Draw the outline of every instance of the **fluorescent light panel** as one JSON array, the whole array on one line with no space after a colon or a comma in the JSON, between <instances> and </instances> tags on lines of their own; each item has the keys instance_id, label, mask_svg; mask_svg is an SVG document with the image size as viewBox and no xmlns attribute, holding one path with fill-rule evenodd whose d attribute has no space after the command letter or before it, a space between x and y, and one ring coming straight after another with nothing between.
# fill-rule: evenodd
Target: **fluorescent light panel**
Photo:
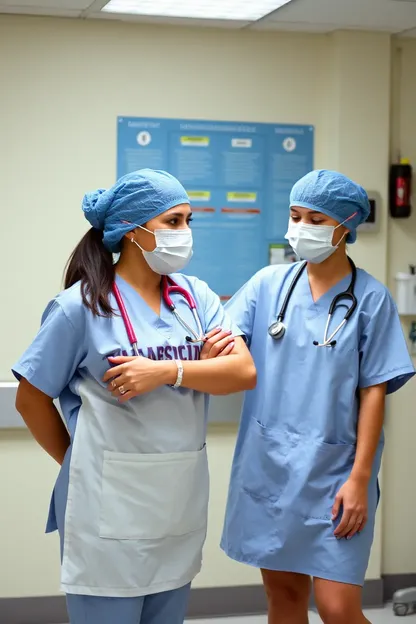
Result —
<instances>
[{"instance_id":1,"label":"fluorescent light panel","mask_svg":"<svg viewBox=\"0 0 416 624\"><path fill-rule=\"evenodd\" d=\"M251 21L256 21L290 2L292 0L111 0L101 11L112 13L127 14L143 16L220 20Z\"/></svg>"}]
</instances>

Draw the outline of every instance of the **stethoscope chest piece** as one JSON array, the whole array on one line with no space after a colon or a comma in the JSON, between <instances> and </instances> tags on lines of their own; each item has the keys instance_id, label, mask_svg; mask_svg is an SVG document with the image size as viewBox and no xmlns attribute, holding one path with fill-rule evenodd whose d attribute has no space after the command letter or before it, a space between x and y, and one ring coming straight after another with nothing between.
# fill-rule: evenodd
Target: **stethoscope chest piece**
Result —
<instances>
[{"instance_id":1,"label":"stethoscope chest piece","mask_svg":"<svg viewBox=\"0 0 416 624\"><path fill-rule=\"evenodd\" d=\"M325 329L323 342L313 341L314 346L321 347L335 347L337 342L334 338L347 322L357 307L357 300L354 293L355 283L356 283L357 271L355 265L352 260L348 258L352 271L352 275L350 284L347 290L336 295L333 299L329 308L327 321ZM284 299L280 312L277 317L275 322L272 323L268 329L268 334L275 340L280 340L285 334L286 328L283 322L289 302L298 281L307 264L303 262L297 271L289 287ZM345 306L347 310L344 318L335 330L328 337L330 321L337 306ZM345 305L345 300L349 300L350 305Z\"/></svg>"},{"instance_id":2,"label":"stethoscope chest piece","mask_svg":"<svg viewBox=\"0 0 416 624\"><path fill-rule=\"evenodd\" d=\"M277 321L273 323L269 327L268 331L269 335L275 340L279 340L280 339L284 336L286 329L285 325L281 321Z\"/></svg>"}]
</instances>

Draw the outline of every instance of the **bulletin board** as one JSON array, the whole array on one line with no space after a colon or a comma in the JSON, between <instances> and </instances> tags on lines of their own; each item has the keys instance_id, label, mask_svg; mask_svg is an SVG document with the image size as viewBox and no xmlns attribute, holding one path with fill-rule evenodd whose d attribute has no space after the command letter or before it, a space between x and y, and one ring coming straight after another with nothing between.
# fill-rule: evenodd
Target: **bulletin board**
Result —
<instances>
[{"instance_id":1,"label":"bulletin board","mask_svg":"<svg viewBox=\"0 0 416 624\"><path fill-rule=\"evenodd\" d=\"M165 169L181 181L190 196L194 218L192 225L194 240L194 255L185 272L202 278L224 301L232 296L255 272L269 263L270 247L284 242L288 220L288 201L291 188L298 179L313 169L314 131L313 126L299 125L206 121L152 118L119 117L117 121L117 178L141 168Z\"/></svg>"},{"instance_id":2,"label":"bulletin board","mask_svg":"<svg viewBox=\"0 0 416 624\"><path fill-rule=\"evenodd\" d=\"M117 177L142 168L162 169L170 172L180 180L190 196L193 214L194 255L185 272L204 280L224 301L232 296L257 270L270 263L287 261L284 237L287 229L289 192L294 183L313 168L314 130L313 126L297 125L183 120L175 119L119 117L117 121ZM17 382L0 384L0 427L26 427L14 408ZM238 394L227 397L214 397L211 403L209 422L235 422L239 419L242 396Z\"/></svg>"}]
</instances>

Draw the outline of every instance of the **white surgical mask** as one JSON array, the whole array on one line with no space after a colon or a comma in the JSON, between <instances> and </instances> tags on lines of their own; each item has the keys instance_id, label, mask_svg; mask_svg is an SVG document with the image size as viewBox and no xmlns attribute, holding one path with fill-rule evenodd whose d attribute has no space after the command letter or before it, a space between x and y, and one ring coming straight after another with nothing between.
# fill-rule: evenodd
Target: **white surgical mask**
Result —
<instances>
[{"instance_id":1,"label":"white surgical mask","mask_svg":"<svg viewBox=\"0 0 416 624\"><path fill-rule=\"evenodd\" d=\"M346 234L341 238L337 245L332 244L333 237L335 230L343 224L343 222L337 226L319 225L313 225L301 223L296 223L290 219L288 231L285 237L297 255L302 259L312 263L321 263L330 257L336 250Z\"/></svg>"},{"instance_id":2,"label":"white surgical mask","mask_svg":"<svg viewBox=\"0 0 416 624\"><path fill-rule=\"evenodd\" d=\"M133 239L131 239L141 250L145 259L152 270L161 275L166 275L180 271L188 264L193 254L193 243L192 232L189 228L177 230L171 229L156 229L153 233L142 226L138 226L142 229L154 235L156 242L156 248L150 252L145 250Z\"/></svg>"}]
</instances>

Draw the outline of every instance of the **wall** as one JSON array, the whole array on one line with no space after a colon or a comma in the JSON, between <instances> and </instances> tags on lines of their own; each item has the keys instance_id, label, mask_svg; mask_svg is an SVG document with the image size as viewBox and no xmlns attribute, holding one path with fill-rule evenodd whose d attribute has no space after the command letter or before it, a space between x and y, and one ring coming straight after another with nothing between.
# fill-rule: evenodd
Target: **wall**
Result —
<instances>
[{"instance_id":1,"label":"wall","mask_svg":"<svg viewBox=\"0 0 416 624\"><path fill-rule=\"evenodd\" d=\"M386 177L389 143L390 37L358 33L338 33L332 37L162 28L115 23L0 17L0 82L2 89L0 124L1 188L3 222L0 237L4 258L13 258L13 266L1 275L2 292L14 306L2 306L0 329L2 350L0 380L10 380L9 368L36 331L43 306L60 288L62 268L74 244L86 228L79 207L84 191L113 183L115 174L116 115L139 115L314 124L316 132L316 167L337 167L382 195L384 216L380 234L364 236L354 249L354 258L384 281L387 269ZM0 515L0 558L8 564L0 567L0 592L1 596L50 595L58 592L58 554L56 537L42 536L50 490L56 475L56 466L37 448L26 432L0 433L0 473L9 477L0 481L0 499L7 502ZM233 427L213 427L209 434L212 486L209 533L205 553L205 566L195 585L200 587L254 584L260 579L256 570L230 562L218 549L235 434ZM380 523L368 576L375 579L381 575L382 536ZM404 460L398 438L390 450L389 467L396 476L403 474ZM402 424L411 415L402 401L400 405ZM406 536L395 531L403 552L407 546ZM386 535L383 545L390 557L394 549ZM395 490L386 475L386 491ZM415 398L415 388L410 388L406 398ZM396 244L401 245L401 234L397 231ZM361 93L361 104L357 103L356 92Z\"/></svg>"},{"instance_id":2,"label":"wall","mask_svg":"<svg viewBox=\"0 0 416 624\"><path fill-rule=\"evenodd\" d=\"M414 492L414 476L416 472L416 457L413 443L416 438L415 402L416 396L415 384L411 383L391 400L390 415L386 424L387 443L385 457L383 521L383 571L387 574L414 573L416 568L416 541L413 536L414 532L414 516L416 509L414 497L407 494ZM400 41L394 48L393 55L394 60L392 79L392 114L391 157L396 160L399 154L410 159L414 166L416 162L416 40ZM416 193L413 192L413 214L409 220L390 220L389 227L388 253L389 257L388 272L389 285L394 289L394 276L398 272L408 271L408 264L416 263ZM410 328L410 319L403 319L404 328L407 334Z\"/></svg>"}]
</instances>

